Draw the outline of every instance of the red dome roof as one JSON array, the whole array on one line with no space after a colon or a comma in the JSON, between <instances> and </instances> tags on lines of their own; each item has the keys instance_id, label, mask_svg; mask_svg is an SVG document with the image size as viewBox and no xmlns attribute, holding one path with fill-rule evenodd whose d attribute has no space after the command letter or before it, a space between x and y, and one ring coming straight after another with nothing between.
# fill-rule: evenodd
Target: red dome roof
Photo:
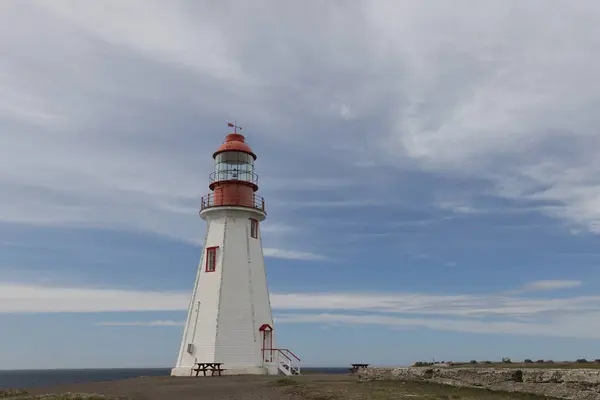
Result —
<instances>
[{"instance_id":1,"label":"red dome roof","mask_svg":"<svg viewBox=\"0 0 600 400\"><path fill-rule=\"evenodd\" d=\"M232 133L227 135L225 141L217 150L213 155L213 158L219 154L223 152L230 151L238 151L243 152L249 154L256 160L256 156L253 152L249 145L245 143L245 138L242 134Z\"/></svg>"}]
</instances>

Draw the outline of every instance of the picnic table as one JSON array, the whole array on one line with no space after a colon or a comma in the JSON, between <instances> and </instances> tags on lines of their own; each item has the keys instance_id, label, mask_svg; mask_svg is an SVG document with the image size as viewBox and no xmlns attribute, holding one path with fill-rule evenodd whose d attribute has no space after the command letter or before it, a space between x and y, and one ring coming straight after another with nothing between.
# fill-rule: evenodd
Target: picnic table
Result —
<instances>
[{"instance_id":1,"label":"picnic table","mask_svg":"<svg viewBox=\"0 0 600 400\"><path fill-rule=\"evenodd\" d=\"M353 373L359 372L358 371L358 369L361 368L365 368L369 366L371 364L350 364L353 366L350 368L350 372Z\"/></svg>"},{"instance_id":2,"label":"picnic table","mask_svg":"<svg viewBox=\"0 0 600 400\"><path fill-rule=\"evenodd\" d=\"M191 370L196 372L195 376L199 376L199 372L203 372L203 376L207 376L207 372L211 372L211 376L214 376L216 372L218 372L218 376L222 376L222 372L226 370L221 367L224 363L210 362L206 363L202 362L196 362L194 367Z\"/></svg>"}]
</instances>

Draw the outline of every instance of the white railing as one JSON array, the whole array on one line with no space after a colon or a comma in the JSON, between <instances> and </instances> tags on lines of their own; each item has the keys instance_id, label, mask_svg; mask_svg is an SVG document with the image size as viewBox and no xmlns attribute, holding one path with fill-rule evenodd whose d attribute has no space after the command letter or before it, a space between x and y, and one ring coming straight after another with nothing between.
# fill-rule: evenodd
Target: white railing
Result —
<instances>
[{"instance_id":1,"label":"white railing","mask_svg":"<svg viewBox=\"0 0 600 400\"><path fill-rule=\"evenodd\" d=\"M300 358L295 355L291 350L287 349L264 349L265 358L265 362L271 363L271 362L275 361L279 370L286 375L300 375Z\"/></svg>"}]
</instances>

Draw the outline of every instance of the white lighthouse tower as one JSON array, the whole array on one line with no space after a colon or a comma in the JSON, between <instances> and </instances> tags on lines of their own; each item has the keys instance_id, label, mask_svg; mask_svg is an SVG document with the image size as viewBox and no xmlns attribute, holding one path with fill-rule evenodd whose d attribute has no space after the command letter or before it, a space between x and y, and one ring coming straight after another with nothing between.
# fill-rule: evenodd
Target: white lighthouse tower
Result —
<instances>
[{"instance_id":1,"label":"white lighthouse tower","mask_svg":"<svg viewBox=\"0 0 600 400\"><path fill-rule=\"evenodd\" d=\"M245 137L237 132L238 127L233 124L227 124L235 128L214 154L214 169L210 176L209 188L212 192L202 198L200 215L207 223L205 239L176 366L172 369L171 376L190 376L197 363L221 363L225 374L299 374L299 360L290 350L275 348L273 323L261 241L260 224L266 217L264 199L254 193L258 190L258 177L254 171L254 162L257 157L245 141Z\"/></svg>"}]
</instances>

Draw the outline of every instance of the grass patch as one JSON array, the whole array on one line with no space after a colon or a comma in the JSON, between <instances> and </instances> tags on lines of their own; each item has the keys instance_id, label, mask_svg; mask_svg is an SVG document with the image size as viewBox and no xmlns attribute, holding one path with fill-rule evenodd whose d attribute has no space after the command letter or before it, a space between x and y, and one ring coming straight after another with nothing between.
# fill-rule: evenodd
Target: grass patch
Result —
<instances>
[{"instance_id":1,"label":"grass patch","mask_svg":"<svg viewBox=\"0 0 600 400\"><path fill-rule=\"evenodd\" d=\"M395 400L399 399L410 400L541 400L550 398L530 394L501 392L482 389L455 387L427 382L377 381L367 382L330 382L317 385L309 383L288 389L287 393L298 395L308 400L357 400L361 399L384 400Z\"/></svg>"},{"instance_id":2,"label":"grass patch","mask_svg":"<svg viewBox=\"0 0 600 400\"><path fill-rule=\"evenodd\" d=\"M8 389L6 390L0 390L0 398L7 398L26 395L29 393L27 391L20 389Z\"/></svg>"},{"instance_id":3,"label":"grass patch","mask_svg":"<svg viewBox=\"0 0 600 400\"><path fill-rule=\"evenodd\" d=\"M281 378L276 380L271 383L274 386L294 386L299 384L300 383L296 380L291 378L285 377L286 378Z\"/></svg>"}]
</instances>

